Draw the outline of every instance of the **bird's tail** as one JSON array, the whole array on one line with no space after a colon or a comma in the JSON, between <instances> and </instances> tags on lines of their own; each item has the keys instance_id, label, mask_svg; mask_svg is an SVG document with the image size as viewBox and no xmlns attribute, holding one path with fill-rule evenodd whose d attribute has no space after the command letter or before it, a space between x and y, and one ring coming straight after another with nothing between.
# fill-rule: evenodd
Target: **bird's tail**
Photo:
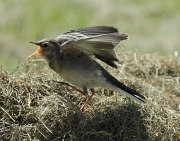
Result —
<instances>
[{"instance_id":1,"label":"bird's tail","mask_svg":"<svg viewBox=\"0 0 180 141\"><path fill-rule=\"evenodd\" d=\"M140 103L145 103L144 99L145 101L145 97L139 93L127 86L117 80L116 84L115 87L116 85L116 90L122 93L123 93L129 97Z\"/></svg>"},{"instance_id":2,"label":"bird's tail","mask_svg":"<svg viewBox=\"0 0 180 141\"><path fill-rule=\"evenodd\" d=\"M111 86L108 88L113 89L114 89L122 93L123 93L129 97L135 100L140 103L145 103L145 97L136 91L125 85L119 81L110 74L103 68L100 69L104 69L102 71L103 76L106 78L106 82L107 80L109 84L110 82Z\"/></svg>"}]
</instances>

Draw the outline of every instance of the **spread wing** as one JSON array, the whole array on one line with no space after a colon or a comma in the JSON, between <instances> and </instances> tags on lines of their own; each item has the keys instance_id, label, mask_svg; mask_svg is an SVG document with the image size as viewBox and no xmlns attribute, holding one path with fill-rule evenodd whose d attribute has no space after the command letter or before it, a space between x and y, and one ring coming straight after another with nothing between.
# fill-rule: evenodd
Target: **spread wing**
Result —
<instances>
[{"instance_id":1,"label":"spread wing","mask_svg":"<svg viewBox=\"0 0 180 141\"><path fill-rule=\"evenodd\" d=\"M97 58L111 66L117 68L116 63L115 65L114 61L118 61L117 53L116 55L114 48L122 41L128 39L128 35L120 33L117 29L113 27L103 26L95 26L97 27L81 28L83 29L72 30L64 33L60 35L56 38L56 41L60 44L61 48L61 51L67 53L74 53L76 54L82 52L86 53L88 55L93 55Z\"/></svg>"}]
</instances>

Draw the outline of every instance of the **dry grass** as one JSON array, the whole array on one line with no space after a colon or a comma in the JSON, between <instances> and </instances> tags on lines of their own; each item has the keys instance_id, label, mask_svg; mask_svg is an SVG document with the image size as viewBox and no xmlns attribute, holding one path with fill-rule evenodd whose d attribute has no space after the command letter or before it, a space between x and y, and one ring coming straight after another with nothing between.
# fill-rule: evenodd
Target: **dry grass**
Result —
<instances>
[{"instance_id":1,"label":"dry grass","mask_svg":"<svg viewBox=\"0 0 180 141\"><path fill-rule=\"evenodd\" d=\"M17 74L11 75L1 67L0 74L0 137L2 141L15 140L85 140L104 140L102 141L127 140L180 140L180 58L171 56L167 57L164 57L156 55L144 55L137 53L126 53L124 52L120 54L121 59L120 69L116 70L108 68L113 75L126 84L144 95L147 99L146 104L140 105L119 93L100 89L97 89L97 93L92 99L85 112L83 114L78 110L86 98L70 88L64 86L60 86L52 81L51 79L61 81L61 79L47 67L44 67L44 62L31 62L27 65L22 65ZM38 64L43 63L43 65Z\"/></svg>"}]
</instances>

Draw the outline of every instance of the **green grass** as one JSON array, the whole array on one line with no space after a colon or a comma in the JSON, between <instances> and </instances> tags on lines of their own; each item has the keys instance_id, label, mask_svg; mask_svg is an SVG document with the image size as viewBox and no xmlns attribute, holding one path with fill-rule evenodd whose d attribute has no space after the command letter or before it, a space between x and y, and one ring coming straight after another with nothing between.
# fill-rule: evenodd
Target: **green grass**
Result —
<instances>
[{"instance_id":1,"label":"green grass","mask_svg":"<svg viewBox=\"0 0 180 141\"><path fill-rule=\"evenodd\" d=\"M121 32L126 33L130 36L130 40L124 42L122 46L127 50L139 51L143 53L151 53L155 52L159 54L166 55L172 54L176 51L179 51L179 37L180 39L179 28L180 21L179 14L180 11L179 6L180 2L177 0L170 2L166 0L158 1L153 0L151 1L146 0L144 1L140 0L136 1L131 0L123 1L114 0L112 1L96 1L64 0L60 1L56 0L52 1L45 0L37 1L33 0L29 1L11 0L4 0L0 2L0 11L2 16L0 22L0 54L1 58L0 63L5 69L11 70L17 67L18 63L21 62L26 61L28 56L35 50L34 46L28 43L28 41L36 41L45 38L55 38L60 34L68 30L85 27L99 25L109 25L118 28Z\"/></svg>"},{"instance_id":2,"label":"green grass","mask_svg":"<svg viewBox=\"0 0 180 141\"><path fill-rule=\"evenodd\" d=\"M112 69L104 65L110 72L113 75L122 82L134 89L135 89L146 97L146 103L141 105L126 97L117 92L110 91L97 88L97 92L93 97L83 113L79 110L86 98L82 95L69 87L59 85L51 80L62 81L53 71L49 69L44 61L40 60L33 60L27 64L22 64L13 75L1 68L0 73L0 137L3 141L10 140L84 140L149 140L180 140L180 87L179 83L180 79L180 66L179 57L176 58L171 56L166 57L155 55L125 52L123 51L119 55L121 56L120 69Z\"/></svg>"}]
</instances>

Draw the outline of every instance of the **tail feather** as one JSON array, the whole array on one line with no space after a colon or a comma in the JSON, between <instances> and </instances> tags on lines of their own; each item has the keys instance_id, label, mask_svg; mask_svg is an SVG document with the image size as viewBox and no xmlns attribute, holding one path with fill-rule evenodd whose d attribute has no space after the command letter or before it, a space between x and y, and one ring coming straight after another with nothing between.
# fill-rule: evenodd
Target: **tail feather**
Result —
<instances>
[{"instance_id":1,"label":"tail feather","mask_svg":"<svg viewBox=\"0 0 180 141\"><path fill-rule=\"evenodd\" d=\"M123 93L129 97L135 100L140 103L145 103L145 97L136 91L127 86L120 82L110 74L103 68L101 66L102 73L104 77L105 77L107 82L111 84L113 87L109 88L115 89L120 92Z\"/></svg>"},{"instance_id":2,"label":"tail feather","mask_svg":"<svg viewBox=\"0 0 180 141\"><path fill-rule=\"evenodd\" d=\"M128 87L122 83L118 81L118 83L116 84L119 84L115 86L117 86L116 89L117 90L121 92L122 93L123 93L129 97L140 103L145 103L144 99L145 101L145 97L139 93L132 89Z\"/></svg>"}]
</instances>

